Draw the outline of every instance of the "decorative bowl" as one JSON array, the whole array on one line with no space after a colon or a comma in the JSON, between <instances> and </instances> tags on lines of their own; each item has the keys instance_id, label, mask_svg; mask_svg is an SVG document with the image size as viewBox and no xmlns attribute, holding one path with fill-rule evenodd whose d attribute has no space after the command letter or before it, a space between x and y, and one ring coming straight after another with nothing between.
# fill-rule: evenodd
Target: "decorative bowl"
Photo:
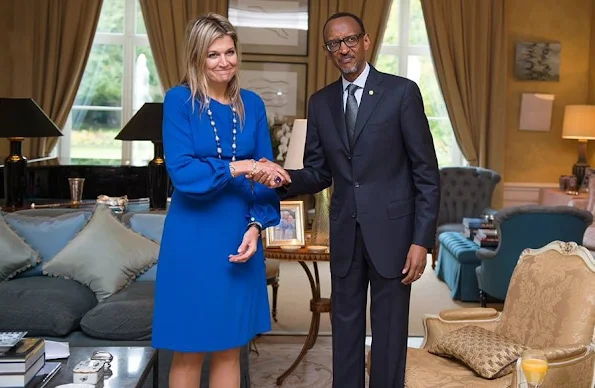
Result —
<instances>
[{"instance_id":1,"label":"decorative bowl","mask_svg":"<svg viewBox=\"0 0 595 388\"><path fill-rule=\"evenodd\" d=\"M307 247L308 251L314 253L324 253L326 252L328 248L327 246L319 245L312 245Z\"/></svg>"}]
</instances>

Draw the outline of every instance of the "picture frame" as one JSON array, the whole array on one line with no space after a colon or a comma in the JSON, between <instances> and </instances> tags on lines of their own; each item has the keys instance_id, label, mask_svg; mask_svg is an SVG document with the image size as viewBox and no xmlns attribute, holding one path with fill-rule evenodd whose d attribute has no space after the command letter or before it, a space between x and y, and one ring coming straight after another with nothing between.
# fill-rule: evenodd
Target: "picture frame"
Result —
<instances>
[{"instance_id":1,"label":"picture frame","mask_svg":"<svg viewBox=\"0 0 595 388\"><path fill-rule=\"evenodd\" d=\"M286 246L305 246L304 206L303 201L281 201L280 205L281 213L281 222L276 226L267 228L265 235L265 246L268 248Z\"/></svg>"},{"instance_id":2,"label":"picture frame","mask_svg":"<svg viewBox=\"0 0 595 388\"><path fill-rule=\"evenodd\" d=\"M242 61L241 69L239 73L240 87L251 90L258 94L264 101L268 115L282 119L304 118L306 114L306 99L307 65L302 63L265 62L257 61Z\"/></svg>"},{"instance_id":3,"label":"picture frame","mask_svg":"<svg viewBox=\"0 0 595 388\"><path fill-rule=\"evenodd\" d=\"M516 44L515 59L515 75L518 80L535 81L547 81L556 82L560 80L560 68L561 46L560 42L519 42Z\"/></svg>"},{"instance_id":4,"label":"picture frame","mask_svg":"<svg viewBox=\"0 0 595 388\"><path fill-rule=\"evenodd\" d=\"M241 53L246 54L262 54L304 56L308 56L309 0L228 0L228 19L236 28L239 39Z\"/></svg>"}]
</instances>

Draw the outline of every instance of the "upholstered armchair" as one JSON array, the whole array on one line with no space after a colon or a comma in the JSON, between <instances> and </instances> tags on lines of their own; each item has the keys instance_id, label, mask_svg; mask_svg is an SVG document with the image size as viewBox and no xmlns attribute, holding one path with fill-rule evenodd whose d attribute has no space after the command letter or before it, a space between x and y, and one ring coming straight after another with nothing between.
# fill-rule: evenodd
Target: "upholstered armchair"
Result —
<instances>
[{"instance_id":1,"label":"upholstered armchair","mask_svg":"<svg viewBox=\"0 0 595 388\"><path fill-rule=\"evenodd\" d=\"M461 388L517 388L524 379L520 366L519 357L525 349L544 349L549 362L549 367L544 383L539 388L592 388L595 363L593 336L595 323L595 260L587 249L574 243L555 241L542 248L534 250L528 249L523 252L514 271L508 291L508 297L501 313L491 308L467 308L446 310L437 315L424 316L425 339L420 349L408 348L405 387L410 388L432 388L436 387ZM483 341L467 336L463 337L454 345L455 355L448 357L432 354L456 337L455 333L469 329L489 333L483 338L494 337L498 342ZM479 377L483 370L494 366L501 367L505 374L499 377L490 379ZM368 363L369 369L372 356L370 352Z\"/></svg>"},{"instance_id":2,"label":"upholstered armchair","mask_svg":"<svg viewBox=\"0 0 595 388\"><path fill-rule=\"evenodd\" d=\"M445 167L440 169L441 200L437 225L436 242L439 235L446 231L463 231L462 218L473 218L480 217L484 214L494 212L491 206L494 189L502 178L496 171L478 167ZM432 267L435 268L438 248L438 244L436 244L433 254Z\"/></svg>"},{"instance_id":3,"label":"upholstered armchair","mask_svg":"<svg viewBox=\"0 0 595 388\"><path fill-rule=\"evenodd\" d=\"M582 244L584 232L592 222L593 216L590 212L567 206L544 206L528 205L502 209L495 215L494 222L497 228L500 240L496 250L483 248L476 251L476 256L481 260L481 264L476 269L481 305L486 307L486 297L490 296L498 300L505 300L511 276L521 253L526 248L536 248L541 247L554 240L571 241Z\"/></svg>"}]
</instances>

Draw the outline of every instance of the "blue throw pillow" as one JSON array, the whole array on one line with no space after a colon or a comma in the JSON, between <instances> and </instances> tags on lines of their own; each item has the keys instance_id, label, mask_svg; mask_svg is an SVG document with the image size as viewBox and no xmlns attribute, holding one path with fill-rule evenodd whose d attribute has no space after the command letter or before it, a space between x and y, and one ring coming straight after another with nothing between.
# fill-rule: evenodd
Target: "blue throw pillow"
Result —
<instances>
[{"instance_id":1,"label":"blue throw pillow","mask_svg":"<svg viewBox=\"0 0 595 388\"><path fill-rule=\"evenodd\" d=\"M14 213L5 215L5 219L9 226L34 249L40 254L43 263L48 262L66 246L84 227L90 215L83 212L77 212L75 213L68 213L54 217L50 216L31 216ZM42 275L42 266L38 265L21 273L16 277L38 276Z\"/></svg>"},{"instance_id":2,"label":"blue throw pillow","mask_svg":"<svg viewBox=\"0 0 595 388\"><path fill-rule=\"evenodd\" d=\"M129 224L131 229L145 237L160 244L162 236L165 218L165 214L148 214L142 213L140 214L135 214L130 217ZM156 281L157 263L136 278L136 281Z\"/></svg>"}]
</instances>

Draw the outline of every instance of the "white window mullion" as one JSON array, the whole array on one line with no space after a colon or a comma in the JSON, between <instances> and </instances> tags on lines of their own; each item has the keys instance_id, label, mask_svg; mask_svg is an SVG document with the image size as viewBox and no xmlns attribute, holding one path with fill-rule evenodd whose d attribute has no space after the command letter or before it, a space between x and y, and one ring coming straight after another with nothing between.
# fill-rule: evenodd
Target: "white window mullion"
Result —
<instances>
[{"instance_id":1,"label":"white window mullion","mask_svg":"<svg viewBox=\"0 0 595 388\"><path fill-rule=\"evenodd\" d=\"M399 13L400 17L399 24L399 65L398 74L406 77L408 68L409 42L409 32L410 24L409 20L410 16L410 5L408 0L401 0L399 3L400 8Z\"/></svg>"},{"instance_id":2,"label":"white window mullion","mask_svg":"<svg viewBox=\"0 0 595 388\"><path fill-rule=\"evenodd\" d=\"M132 116L133 112L133 96L134 74L135 52L135 41L134 37L135 29L135 0L125 0L125 12L124 29L125 33L124 50L123 100L122 123L122 127L127 123ZM122 165L129 165L132 158L132 142L122 141Z\"/></svg>"}]
</instances>

